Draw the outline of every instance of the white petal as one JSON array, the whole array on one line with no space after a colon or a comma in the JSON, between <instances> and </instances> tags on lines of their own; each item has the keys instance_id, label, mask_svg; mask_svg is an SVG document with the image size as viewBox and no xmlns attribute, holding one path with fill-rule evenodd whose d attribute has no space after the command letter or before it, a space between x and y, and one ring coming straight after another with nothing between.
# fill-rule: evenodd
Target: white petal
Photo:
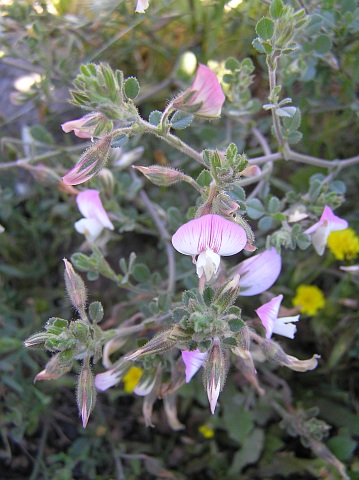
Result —
<instances>
[{"instance_id":1,"label":"white petal","mask_svg":"<svg viewBox=\"0 0 359 480\"><path fill-rule=\"evenodd\" d=\"M207 352L201 353L198 349L193 351L182 351L182 358L186 366L185 370L186 376L186 383L189 383L192 378L197 372L201 367L205 361L207 357Z\"/></svg>"},{"instance_id":2,"label":"white petal","mask_svg":"<svg viewBox=\"0 0 359 480\"><path fill-rule=\"evenodd\" d=\"M290 322L295 322L299 321L299 315L297 315L297 316L277 318L274 323L273 328L273 333L288 337L289 338L293 339L297 329L295 325L294 324Z\"/></svg>"},{"instance_id":3,"label":"white petal","mask_svg":"<svg viewBox=\"0 0 359 480\"><path fill-rule=\"evenodd\" d=\"M82 215L86 218L96 219L103 227L113 230L114 227L107 214L102 204L98 191L93 189L89 189L81 192L77 195L76 199L78 207Z\"/></svg>"},{"instance_id":4,"label":"white petal","mask_svg":"<svg viewBox=\"0 0 359 480\"><path fill-rule=\"evenodd\" d=\"M90 242L94 242L98 238L101 233L103 229L103 225L94 219L88 218L84 218L77 221L74 225L75 229L80 233L85 235L86 239Z\"/></svg>"},{"instance_id":5,"label":"white petal","mask_svg":"<svg viewBox=\"0 0 359 480\"><path fill-rule=\"evenodd\" d=\"M203 272L205 276L208 283L212 278L217 272L220 262L220 255L208 249L200 254L196 262L196 271L199 278L202 278Z\"/></svg>"}]
</instances>

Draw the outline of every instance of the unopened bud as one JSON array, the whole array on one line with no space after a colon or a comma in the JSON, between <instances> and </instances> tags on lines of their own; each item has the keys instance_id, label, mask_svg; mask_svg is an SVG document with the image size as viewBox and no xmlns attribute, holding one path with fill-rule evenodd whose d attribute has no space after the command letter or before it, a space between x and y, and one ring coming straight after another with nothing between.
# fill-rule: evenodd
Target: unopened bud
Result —
<instances>
[{"instance_id":1,"label":"unopened bud","mask_svg":"<svg viewBox=\"0 0 359 480\"><path fill-rule=\"evenodd\" d=\"M39 332L35 334L34 334L24 341L24 346L27 347L36 347L44 345L47 340L51 337L51 334L50 334L46 332Z\"/></svg>"},{"instance_id":2,"label":"unopened bud","mask_svg":"<svg viewBox=\"0 0 359 480\"><path fill-rule=\"evenodd\" d=\"M72 304L78 311L80 314L84 313L87 295L85 285L82 279L74 270L70 262L64 259L65 267L65 281L66 289Z\"/></svg>"},{"instance_id":3,"label":"unopened bud","mask_svg":"<svg viewBox=\"0 0 359 480\"><path fill-rule=\"evenodd\" d=\"M96 394L97 394L94 382L94 378L89 365L89 361L85 359L85 361L80 374L77 387L77 402L80 415L81 415L83 427L86 428L91 412L95 406L96 400Z\"/></svg>"},{"instance_id":4,"label":"unopened bud","mask_svg":"<svg viewBox=\"0 0 359 480\"><path fill-rule=\"evenodd\" d=\"M253 177L259 175L261 172L261 170L259 166L255 165L249 165L241 172L241 176L248 177Z\"/></svg>"},{"instance_id":5,"label":"unopened bud","mask_svg":"<svg viewBox=\"0 0 359 480\"><path fill-rule=\"evenodd\" d=\"M64 367L60 364L58 360L59 354L57 354L51 358L51 359L46 365L45 369L39 373L35 377L34 382L39 381L56 379L68 372L71 368L71 366Z\"/></svg>"},{"instance_id":6,"label":"unopened bud","mask_svg":"<svg viewBox=\"0 0 359 480\"><path fill-rule=\"evenodd\" d=\"M186 181L186 175L179 171L175 169L169 167L165 167L153 165L149 167L141 166L134 166L132 167L144 174L151 182L158 186L169 186L174 184L180 181Z\"/></svg>"},{"instance_id":7,"label":"unopened bud","mask_svg":"<svg viewBox=\"0 0 359 480\"><path fill-rule=\"evenodd\" d=\"M219 395L222 390L225 383L227 371L227 363L220 345L219 339L215 337L212 348L209 353L204 368L203 381L208 397L212 414L214 413Z\"/></svg>"},{"instance_id":8,"label":"unopened bud","mask_svg":"<svg viewBox=\"0 0 359 480\"><path fill-rule=\"evenodd\" d=\"M215 213L224 216L229 216L239 210L240 206L226 194L221 193L217 195L213 201L213 213Z\"/></svg>"},{"instance_id":9,"label":"unopened bud","mask_svg":"<svg viewBox=\"0 0 359 480\"><path fill-rule=\"evenodd\" d=\"M161 332L153 338L147 343L142 347L133 353L125 357L124 360L128 361L131 360L135 360L140 357L147 354L152 354L161 353L166 351L179 344L183 344L191 339L191 335L187 334L179 325L174 325L171 329Z\"/></svg>"},{"instance_id":10,"label":"unopened bud","mask_svg":"<svg viewBox=\"0 0 359 480\"><path fill-rule=\"evenodd\" d=\"M213 298L212 303L220 307L222 312L226 310L229 306L233 305L239 294L240 288L239 283L240 277L237 273L231 280L226 283L226 284L216 291L216 293Z\"/></svg>"},{"instance_id":11,"label":"unopened bud","mask_svg":"<svg viewBox=\"0 0 359 480\"><path fill-rule=\"evenodd\" d=\"M111 135L108 135L95 143L87 150L82 154L77 165L63 177L63 182L67 185L75 185L83 183L97 174L105 165L107 161L111 145Z\"/></svg>"}]
</instances>

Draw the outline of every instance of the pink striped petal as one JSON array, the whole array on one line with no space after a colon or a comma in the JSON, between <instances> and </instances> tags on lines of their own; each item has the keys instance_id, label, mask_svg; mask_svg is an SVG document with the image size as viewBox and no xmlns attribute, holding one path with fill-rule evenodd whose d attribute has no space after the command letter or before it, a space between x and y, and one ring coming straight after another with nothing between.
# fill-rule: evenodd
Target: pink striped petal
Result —
<instances>
[{"instance_id":1,"label":"pink striped petal","mask_svg":"<svg viewBox=\"0 0 359 480\"><path fill-rule=\"evenodd\" d=\"M81 192L77 195L76 199L78 207L81 213L85 218L97 220L103 227L111 230L115 229L107 214L102 204L98 190L90 189Z\"/></svg>"},{"instance_id":2,"label":"pink striped petal","mask_svg":"<svg viewBox=\"0 0 359 480\"><path fill-rule=\"evenodd\" d=\"M348 223L346 220L334 215L333 211L326 205L322 214L320 220L304 232L310 234L312 238L312 243L314 248L319 255L323 255L329 234L333 231L342 230L348 228Z\"/></svg>"},{"instance_id":3,"label":"pink striped petal","mask_svg":"<svg viewBox=\"0 0 359 480\"><path fill-rule=\"evenodd\" d=\"M209 214L190 221L179 228L172 238L172 243L175 249L181 253L187 255L196 255L202 253L208 249L220 255L227 256L236 254L244 248L247 242L247 237L244 229L240 226L218 215Z\"/></svg>"},{"instance_id":4,"label":"pink striped petal","mask_svg":"<svg viewBox=\"0 0 359 480\"><path fill-rule=\"evenodd\" d=\"M239 295L244 296L250 296L259 294L270 288L277 279L280 273L282 265L282 261L281 257L273 246L270 250L266 250L245 260L238 264L238 266L233 269L231 276L238 274L240 275L240 291Z\"/></svg>"},{"instance_id":5,"label":"pink striped petal","mask_svg":"<svg viewBox=\"0 0 359 480\"><path fill-rule=\"evenodd\" d=\"M197 372L201 367L205 361L207 356L207 352L201 353L198 349L193 351L182 351L182 358L186 366L185 370L186 376L186 383L189 383L192 378Z\"/></svg>"}]
</instances>

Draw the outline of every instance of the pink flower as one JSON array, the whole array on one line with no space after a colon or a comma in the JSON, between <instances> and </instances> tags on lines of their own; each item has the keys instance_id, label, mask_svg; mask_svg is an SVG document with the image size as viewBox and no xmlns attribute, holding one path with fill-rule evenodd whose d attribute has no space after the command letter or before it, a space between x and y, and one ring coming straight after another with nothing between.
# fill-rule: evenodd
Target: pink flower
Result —
<instances>
[{"instance_id":1,"label":"pink flower","mask_svg":"<svg viewBox=\"0 0 359 480\"><path fill-rule=\"evenodd\" d=\"M204 379L204 385L206 389L208 398L210 405L211 413L214 414L220 392L222 391L226 379L227 369L227 364L218 338L214 338L212 349L209 351L207 360L205 364Z\"/></svg>"},{"instance_id":2,"label":"pink flower","mask_svg":"<svg viewBox=\"0 0 359 480\"><path fill-rule=\"evenodd\" d=\"M320 220L304 232L310 234L312 239L312 243L314 248L319 255L323 255L329 234L333 231L336 231L346 229L348 226L348 222L340 217L335 216L332 210L326 205L322 214Z\"/></svg>"},{"instance_id":3,"label":"pink flower","mask_svg":"<svg viewBox=\"0 0 359 480\"><path fill-rule=\"evenodd\" d=\"M257 309L256 312L266 330L266 338L270 339L273 333L275 333L293 339L296 331L296 326L290 322L297 322L299 319L299 315L294 316L290 317L284 317L278 318L279 309L284 295L279 295Z\"/></svg>"},{"instance_id":4,"label":"pink flower","mask_svg":"<svg viewBox=\"0 0 359 480\"><path fill-rule=\"evenodd\" d=\"M84 234L89 242L92 242L96 240L104 228L107 228L113 231L114 227L107 214L102 204L99 192L93 189L89 189L79 193L76 198L77 204L80 212L85 217L75 223L75 229L80 233Z\"/></svg>"},{"instance_id":5,"label":"pink flower","mask_svg":"<svg viewBox=\"0 0 359 480\"><path fill-rule=\"evenodd\" d=\"M149 4L149 0L138 0L137 3L135 12L138 13L145 13L145 10L148 8Z\"/></svg>"},{"instance_id":6,"label":"pink flower","mask_svg":"<svg viewBox=\"0 0 359 480\"><path fill-rule=\"evenodd\" d=\"M207 352L202 353L198 349L191 351L182 351L182 358L185 364L186 383L189 383L192 378L197 372L206 360L207 356Z\"/></svg>"},{"instance_id":7,"label":"pink flower","mask_svg":"<svg viewBox=\"0 0 359 480\"><path fill-rule=\"evenodd\" d=\"M215 73L205 65L200 64L197 70L196 76L192 85L190 88L176 98L173 102L173 106L177 109L192 114L209 118L216 118L220 117L222 108L225 98L220 84Z\"/></svg>"},{"instance_id":8,"label":"pink flower","mask_svg":"<svg viewBox=\"0 0 359 480\"><path fill-rule=\"evenodd\" d=\"M240 290L239 295L244 296L250 296L259 294L270 288L277 279L280 273L282 264L281 256L277 253L275 248L273 246L270 250L266 250L243 261L231 270L231 276L238 274L240 275L239 286L240 284Z\"/></svg>"},{"instance_id":9,"label":"pink flower","mask_svg":"<svg viewBox=\"0 0 359 480\"><path fill-rule=\"evenodd\" d=\"M76 136L80 138L92 138L96 127L97 121L101 118L101 114L96 113L92 113L84 116L84 117L66 122L61 125L62 129L66 133L73 131Z\"/></svg>"},{"instance_id":10,"label":"pink flower","mask_svg":"<svg viewBox=\"0 0 359 480\"><path fill-rule=\"evenodd\" d=\"M220 262L220 255L227 256L236 254L244 248L247 242L247 238L245 230L240 226L218 215L209 214L190 221L179 228L172 238L172 243L175 249L179 252L186 255L192 255L196 266L197 275L200 279L204 275L208 282L217 272ZM194 259L197 254L198 256L197 260Z\"/></svg>"}]
</instances>

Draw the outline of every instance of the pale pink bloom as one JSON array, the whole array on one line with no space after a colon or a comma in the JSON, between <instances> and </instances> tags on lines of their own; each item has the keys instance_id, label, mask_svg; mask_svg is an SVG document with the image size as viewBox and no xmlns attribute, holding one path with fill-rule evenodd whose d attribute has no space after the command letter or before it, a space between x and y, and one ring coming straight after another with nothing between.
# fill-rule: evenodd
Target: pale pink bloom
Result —
<instances>
[{"instance_id":1,"label":"pale pink bloom","mask_svg":"<svg viewBox=\"0 0 359 480\"><path fill-rule=\"evenodd\" d=\"M89 242L92 242L96 240L104 228L107 228L113 231L114 227L107 214L102 204L98 190L90 189L79 193L76 198L77 204L80 212L85 217L75 223L75 229L80 233L84 234Z\"/></svg>"},{"instance_id":2,"label":"pale pink bloom","mask_svg":"<svg viewBox=\"0 0 359 480\"><path fill-rule=\"evenodd\" d=\"M312 243L314 248L319 255L323 255L329 234L333 231L336 231L346 229L348 226L348 222L340 217L335 216L332 210L326 205L322 214L320 220L304 232L310 234L312 239Z\"/></svg>"},{"instance_id":3,"label":"pale pink bloom","mask_svg":"<svg viewBox=\"0 0 359 480\"><path fill-rule=\"evenodd\" d=\"M62 129L66 133L73 131L76 136L80 138L92 138L97 124L93 121L97 119L96 118L100 119L101 115L97 113L93 113L84 116L84 117L66 122L61 125Z\"/></svg>"},{"instance_id":4,"label":"pale pink bloom","mask_svg":"<svg viewBox=\"0 0 359 480\"><path fill-rule=\"evenodd\" d=\"M131 365L123 360L120 360L115 367L102 373L96 375L94 383L97 389L101 391L104 391L120 382L129 369Z\"/></svg>"},{"instance_id":5,"label":"pale pink bloom","mask_svg":"<svg viewBox=\"0 0 359 480\"><path fill-rule=\"evenodd\" d=\"M240 290L239 295L244 296L250 296L259 294L270 288L277 279L280 273L282 264L281 256L277 253L275 248L273 246L270 250L266 250L241 262L237 266L232 269L231 276L238 274L240 275L239 286L240 284Z\"/></svg>"},{"instance_id":6,"label":"pale pink bloom","mask_svg":"<svg viewBox=\"0 0 359 480\"><path fill-rule=\"evenodd\" d=\"M172 243L175 249L179 252L186 255L192 255L196 268L197 274L200 279L204 275L208 282L217 272L220 262L220 256L228 256L236 254L244 248L247 242L247 238L245 230L240 226L218 215L209 214L190 221L180 227L172 238ZM197 260L194 259L197 254L198 256Z\"/></svg>"},{"instance_id":7,"label":"pale pink bloom","mask_svg":"<svg viewBox=\"0 0 359 480\"><path fill-rule=\"evenodd\" d=\"M240 172L241 176L248 177L253 177L259 175L261 172L261 170L259 166L255 165L248 165L241 173Z\"/></svg>"},{"instance_id":8,"label":"pale pink bloom","mask_svg":"<svg viewBox=\"0 0 359 480\"><path fill-rule=\"evenodd\" d=\"M137 13L145 13L145 10L148 8L149 4L149 0L137 0L137 3L135 11Z\"/></svg>"},{"instance_id":9,"label":"pale pink bloom","mask_svg":"<svg viewBox=\"0 0 359 480\"><path fill-rule=\"evenodd\" d=\"M339 268L344 271L350 273L354 275L359 275L359 265L355 265L351 266L340 266Z\"/></svg>"},{"instance_id":10,"label":"pale pink bloom","mask_svg":"<svg viewBox=\"0 0 359 480\"><path fill-rule=\"evenodd\" d=\"M256 312L266 330L266 338L270 339L273 333L275 333L293 339L296 332L296 326L290 322L297 322L299 319L299 315L288 317L284 317L278 318L279 310L283 297L283 295L279 295L257 309Z\"/></svg>"},{"instance_id":11,"label":"pale pink bloom","mask_svg":"<svg viewBox=\"0 0 359 480\"><path fill-rule=\"evenodd\" d=\"M201 63L197 70L196 76L191 87L173 101L173 106L177 109L199 116L210 118L216 118L220 117L222 108L225 98L220 84L216 75L211 69Z\"/></svg>"},{"instance_id":12,"label":"pale pink bloom","mask_svg":"<svg viewBox=\"0 0 359 480\"><path fill-rule=\"evenodd\" d=\"M191 351L182 351L182 358L185 364L186 383L189 383L193 376L194 376L204 363L207 357L207 352L202 353L198 349Z\"/></svg>"}]
</instances>

